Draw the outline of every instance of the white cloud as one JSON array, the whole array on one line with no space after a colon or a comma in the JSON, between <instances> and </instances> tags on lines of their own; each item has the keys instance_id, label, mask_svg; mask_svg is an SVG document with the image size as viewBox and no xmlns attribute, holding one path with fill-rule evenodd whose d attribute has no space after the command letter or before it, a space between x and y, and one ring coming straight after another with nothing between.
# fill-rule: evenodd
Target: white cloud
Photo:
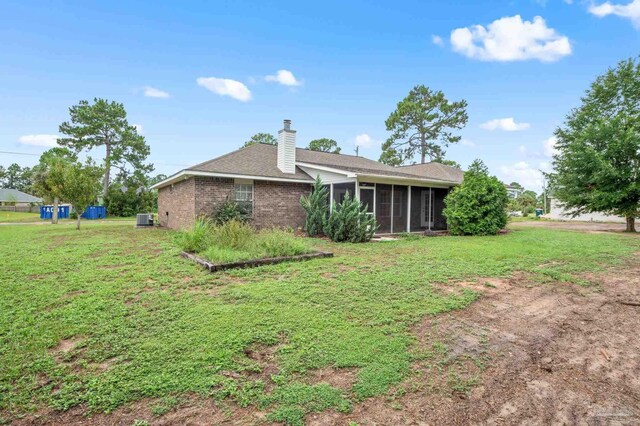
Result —
<instances>
[{"instance_id":1,"label":"white cloud","mask_svg":"<svg viewBox=\"0 0 640 426\"><path fill-rule=\"evenodd\" d=\"M526 188L539 192L543 186L543 176L541 170L548 171L549 164L545 162L539 163L537 168L524 161L521 161L511 165L504 165L500 167L501 179L505 182L510 182L515 181L521 184Z\"/></svg>"},{"instance_id":2,"label":"white cloud","mask_svg":"<svg viewBox=\"0 0 640 426\"><path fill-rule=\"evenodd\" d=\"M356 136L355 141L355 145L359 147L367 148L371 148L374 144L375 142L368 134L364 133Z\"/></svg>"},{"instance_id":3,"label":"white cloud","mask_svg":"<svg viewBox=\"0 0 640 426\"><path fill-rule=\"evenodd\" d=\"M44 147L53 147L57 146L57 140L59 137L58 135L42 134L36 134L32 135L24 135L19 137L19 143L25 145Z\"/></svg>"},{"instance_id":4,"label":"white cloud","mask_svg":"<svg viewBox=\"0 0 640 426\"><path fill-rule=\"evenodd\" d=\"M634 0L627 4L613 4L607 1L607 2L597 5L593 4L588 9L589 13L602 18L610 15L614 15L628 19L631 21L635 28L640 30L640 0Z\"/></svg>"},{"instance_id":5,"label":"white cloud","mask_svg":"<svg viewBox=\"0 0 640 426\"><path fill-rule=\"evenodd\" d=\"M472 148L477 146L476 145L473 141L472 141L468 139L462 139L461 141L461 145Z\"/></svg>"},{"instance_id":6,"label":"white cloud","mask_svg":"<svg viewBox=\"0 0 640 426\"><path fill-rule=\"evenodd\" d=\"M171 97L169 93L153 87L149 86L145 86L143 89L144 96L148 97L157 98L167 98Z\"/></svg>"},{"instance_id":7,"label":"white cloud","mask_svg":"<svg viewBox=\"0 0 640 426\"><path fill-rule=\"evenodd\" d=\"M436 35L432 35L432 43L438 46L443 47L444 45L444 41L441 36Z\"/></svg>"},{"instance_id":8,"label":"white cloud","mask_svg":"<svg viewBox=\"0 0 640 426\"><path fill-rule=\"evenodd\" d=\"M528 129L531 125L528 123L516 123L513 117L503 118L490 120L486 122L481 124L480 127L486 130L492 131L496 130L509 131L520 131Z\"/></svg>"},{"instance_id":9,"label":"white cloud","mask_svg":"<svg viewBox=\"0 0 640 426\"><path fill-rule=\"evenodd\" d=\"M237 100L244 102L250 101L252 97L250 91L246 85L236 80L212 77L201 77L196 80L197 84L220 96L229 96Z\"/></svg>"},{"instance_id":10,"label":"white cloud","mask_svg":"<svg viewBox=\"0 0 640 426\"><path fill-rule=\"evenodd\" d=\"M295 77L291 71L282 69L277 71L275 75L268 75L264 77L267 82L274 82L282 85L289 86L293 87L302 85L302 82Z\"/></svg>"},{"instance_id":11,"label":"white cloud","mask_svg":"<svg viewBox=\"0 0 640 426\"><path fill-rule=\"evenodd\" d=\"M557 138L553 136L543 142L543 152L545 156L550 157L557 154L558 152L557 148L555 146L557 142Z\"/></svg>"},{"instance_id":12,"label":"white cloud","mask_svg":"<svg viewBox=\"0 0 640 426\"><path fill-rule=\"evenodd\" d=\"M138 134L142 134L144 130L144 127L140 124L133 124L133 128L134 126Z\"/></svg>"},{"instance_id":13,"label":"white cloud","mask_svg":"<svg viewBox=\"0 0 640 426\"><path fill-rule=\"evenodd\" d=\"M534 17L532 21L523 21L520 15L505 17L494 21L486 27L479 25L455 29L451 33L450 40L454 50L470 58L485 61L509 61L538 60L544 62L551 62L556 61L571 53L571 45L568 38L559 34L553 29L548 27L544 19L539 16Z\"/></svg>"}]
</instances>

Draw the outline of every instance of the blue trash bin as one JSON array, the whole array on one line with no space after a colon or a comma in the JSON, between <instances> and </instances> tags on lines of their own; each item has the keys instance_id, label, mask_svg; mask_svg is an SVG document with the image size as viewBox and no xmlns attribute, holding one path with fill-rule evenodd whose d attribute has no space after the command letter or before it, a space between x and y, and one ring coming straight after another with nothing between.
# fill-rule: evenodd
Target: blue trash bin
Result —
<instances>
[{"instance_id":1,"label":"blue trash bin","mask_svg":"<svg viewBox=\"0 0 640 426\"><path fill-rule=\"evenodd\" d=\"M88 206L84 212L82 213L81 218L89 220L103 219L106 218L106 206Z\"/></svg>"},{"instance_id":2,"label":"blue trash bin","mask_svg":"<svg viewBox=\"0 0 640 426\"><path fill-rule=\"evenodd\" d=\"M54 207L50 205L40 206L40 218L49 220L53 218L53 209ZM58 206L58 219L69 219L69 206Z\"/></svg>"}]
</instances>

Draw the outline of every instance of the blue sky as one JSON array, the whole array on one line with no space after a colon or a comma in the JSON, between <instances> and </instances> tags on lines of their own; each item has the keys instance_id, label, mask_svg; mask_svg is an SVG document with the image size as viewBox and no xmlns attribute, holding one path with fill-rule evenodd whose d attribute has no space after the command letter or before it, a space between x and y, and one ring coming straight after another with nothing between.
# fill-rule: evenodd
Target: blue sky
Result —
<instances>
[{"instance_id":1,"label":"blue sky","mask_svg":"<svg viewBox=\"0 0 640 426\"><path fill-rule=\"evenodd\" d=\"M450 100L467 99L470 123L460 132L465 143L450 147L446 156L466 166L476 158L482 158L494 174L507 181L518 180L531 189L540 190L539 169L548 167L552 133L594 78L619 61L640 54L640 0L615 0L611 3L558 0L509 1L319 2L96 2L0 2L0 150L34 155L0 154L0 165L33 165L68 115L68 107L83 99L101 97L125 103L130 123L139 125L150 146L157 173L169 173L235 149L256 132L278 132L284 118L292 119L301 148L314 138L327 137L337 140L345 153L352 153L358 141L361 155L377 160L381 143L389 136L383 122L413 86L420 83L443 91Z\"/></svg>"}]
</instances>

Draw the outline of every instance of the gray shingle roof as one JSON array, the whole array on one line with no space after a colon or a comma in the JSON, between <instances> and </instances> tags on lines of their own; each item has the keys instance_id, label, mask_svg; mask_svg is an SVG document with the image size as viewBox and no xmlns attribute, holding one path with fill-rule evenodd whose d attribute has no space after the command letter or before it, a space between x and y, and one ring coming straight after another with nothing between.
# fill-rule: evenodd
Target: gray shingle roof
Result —
<instances>
[{"instance_id":1,"label":"gray shingle roof","mask_svg":"<svg viewBox=\"0 0 640 426\"><path fill-rule=\"evenodd\" d=\"M329 167L359 174L378 175L411 179L416 178L458 183L462 181L462 171L453 167L447 166L437 163L431 163L401 167L394 167L369 159L357 156L313 151L296 147L296 161L301 163ZM297 167L295 174L287 174L280 171L277 166L277 146L266 144L255 144L237 150L214 159L189 167L186 171L214 172L235 175L244 175L313 181L310 176Z\"/></svg>"},{"instance_id":2,"label":"gray shingle roof","mask_svg":"<svg viewBox=\"0 0 640 426\"><path fill-rule=\"evenodd\" d=\"M431 178L458 183L462 183L464 172L458 168L446 165L436 162L430 162L428 163L411 165L407 166L401 166L400 169L406 172Z\"/></svg>"},{"instance_id":3,"label":"gray shingle roof","mask_svg":"<svg viewBox=\"0 0 640 426\"><path fill-rule=\"evenodd\" d=\"M309 175L296 167L296 171L294 175L281 172L277 165L277 146L261 143L241 148L224 155L188 168L185 170L207 172L226 173L236 175L246 175L288 179L305 180L313 181Z\"/></svg>"},{"instance_id":4,"label":"gray shingle roof","mask_svg":"<svg viewBox=\"0 0 640 426\"><path fill-rule=\"evenodd\" d=\"M28 203L41 203L42 199L20 191L15 189L0 188L0 202L5 202Z\"/></svg>"}]
</instances>

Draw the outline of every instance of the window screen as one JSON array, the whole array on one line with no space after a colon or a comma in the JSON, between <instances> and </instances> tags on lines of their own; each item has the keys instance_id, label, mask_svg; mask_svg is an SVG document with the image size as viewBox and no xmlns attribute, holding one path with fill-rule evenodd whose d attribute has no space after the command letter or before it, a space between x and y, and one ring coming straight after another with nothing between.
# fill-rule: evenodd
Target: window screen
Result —
<instances>
[{"instance_id":1,"label":"window screen","mask_svg":"<svg viewBox=\"0 0 640 426\"><path fill-rule=\"evenodd\" d=\"M239 202L242 201L244 202L249 201L253 201L253 184L235 184L235 201Z\"/></svg>"}]
</instances>

